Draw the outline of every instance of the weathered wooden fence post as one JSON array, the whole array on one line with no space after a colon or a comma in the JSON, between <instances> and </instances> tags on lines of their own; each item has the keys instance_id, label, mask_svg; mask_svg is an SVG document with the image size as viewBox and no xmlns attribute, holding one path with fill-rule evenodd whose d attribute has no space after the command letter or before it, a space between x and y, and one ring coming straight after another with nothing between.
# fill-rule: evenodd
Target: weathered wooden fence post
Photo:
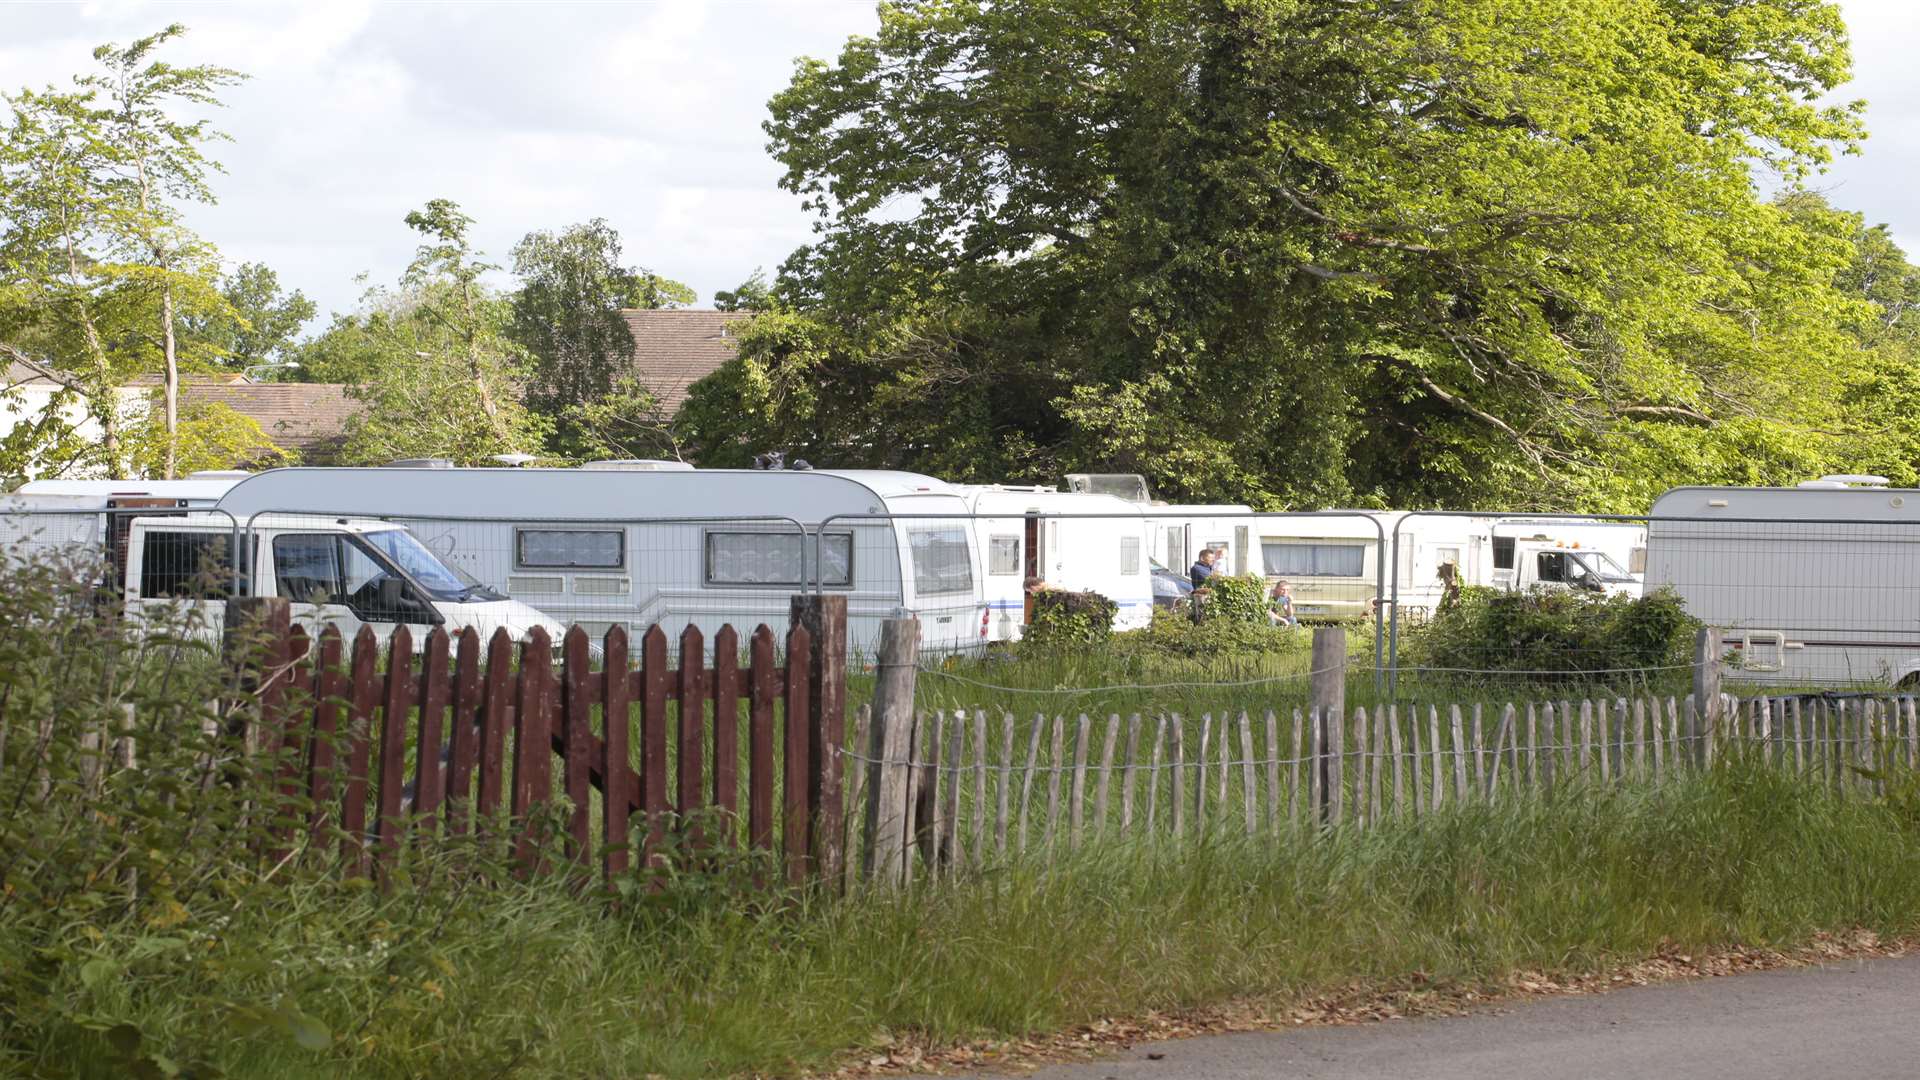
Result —
<instances>
[{"instance_id":1,"label":"weathered wooden fence post","mask_svg":"<svg viewBox=\"0 0 1920 1080\"><path fill-rule=\"evenodd\" d=\"M1689 756L1695 767L1703 767L1709 759L1707 744L1719 731L1723 706L1720 695L1720 675L1719 664L1722 645L1719 629L1704 626L1697 632L1693 670L1694 716L1698 718L1698 729L1687 731Z\"/></svg>"},{"instance_id":2,"label":"weathered wooden fence post","mask_svg":"<svg viewBox=\"0 0 1920 1080\"><path fill-rule=\"evenodd\" d=\"M1342 817L1344 733L1344 691L1346 679L1346 650L1345 629L1338 627L1317 627L1313 635L1310 681L1312 713L1319 730L1319 757L1311 764L1320 780L1318 791L1320 798L1319 813L1322 824L1339 824Z\"/></svg>"},{"instance_id":3,"label":"weathered wooden fence post","mask_svg":"<svg viewBox=\"0 0 1920 1080\"><path fill-rule=\"evenodd\" d=\"M811 851L816 869L830 883L843 879L843 785L845 780L841 754L845 747L847 636L847 596L812 594L791 597L789 623L806 626L813 640L809 675L813 693L810 699L807 801L812 826Z\"/></svg>"},{"instance_id":4,"label":"weathered wooden fence post","mask_svg":"<svg viewBox=\"0 0 1920 1080\"><path fill-rule=\"evenodd\" d=\"M915 682L920 633L918 619L889 619L883 623L877 666L869 745L863 749L869 760L865 820L865 874L876 887L890 889L903 884L909 852L907 830L911 783Z\"/></svg>"}]
</instances>

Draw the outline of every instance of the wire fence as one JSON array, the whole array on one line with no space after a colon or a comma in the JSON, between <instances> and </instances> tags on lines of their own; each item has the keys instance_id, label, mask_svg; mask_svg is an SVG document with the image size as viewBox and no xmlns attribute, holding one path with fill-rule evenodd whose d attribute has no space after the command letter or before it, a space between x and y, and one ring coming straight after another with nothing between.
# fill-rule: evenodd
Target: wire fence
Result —
<instances>
[{"instance_id":1,"label":"wire fence","mask_svg":"<svg viewBox=\"0 0 1920 1080\"><path fill-rule=\"evenodd\" d=\"M875 656L881 621L904 614L919 618L929 682L1040 697L1247 691L1304 685L1312 676L1304 626L1344 622L1351 656L1383 700L1414 700L1480 681L1564 681L1660 690L1688 668L1686 615L1722 630L1728 678L1753 686L1906 686L1920 674L1920 520L1906 520L1904 495L1872 490L1781 492L1782 506L1679 493L1645 516L1367 512L1256 513L1241 507L1145 507L1075 492L942 486L870 499L871 513L797 500L770 514L693 516L612 498L565 516L517 511L505 499L456 514L411 509L388 495L230 510L208 501L131 496L80 506L18 496L0 501L0 539L10 562L55 552L87 554L105 602L133 610L234 594L285 596L307 629L398 626L560 631L579 624L596 640L616 624L632 633L786 625L795 594L844 595L856 671ZM1038 590L1096 593L1113 601L1112 639L1038 657L1023 650ZM1258 579L1264 606L1244 634L1196 627L1195 580L1205 600L1220 575ZM1618 601L1602 619L1570 616L1580 597ZM1514 594L1534 596L1531 608L1486 600ZM1626 603L1654 593L1672 596L1666 607ZM1199 623L1228 617L1201 602Z\"/></svg>"}]
</instances>

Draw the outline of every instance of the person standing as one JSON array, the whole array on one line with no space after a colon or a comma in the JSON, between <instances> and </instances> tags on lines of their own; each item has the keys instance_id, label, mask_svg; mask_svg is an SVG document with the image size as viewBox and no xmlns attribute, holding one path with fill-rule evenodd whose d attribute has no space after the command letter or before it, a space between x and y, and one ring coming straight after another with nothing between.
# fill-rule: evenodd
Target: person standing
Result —
<instances>
[{"instance_id":1,"label":"person standing","mask_svg":"<svg viewBox=\"0 0 1920 1080\"><path fill-rule=\"evenodd\" d=\"M1191 618L1197 624L1203 620L1205 600L1209 594L1208 585L1215 571L1220 552L1216 548L1205 548L1200 552L1196 561L1189 570L1189 575L1193 588L1190 598Z\"/></svg>"}]
</instances>

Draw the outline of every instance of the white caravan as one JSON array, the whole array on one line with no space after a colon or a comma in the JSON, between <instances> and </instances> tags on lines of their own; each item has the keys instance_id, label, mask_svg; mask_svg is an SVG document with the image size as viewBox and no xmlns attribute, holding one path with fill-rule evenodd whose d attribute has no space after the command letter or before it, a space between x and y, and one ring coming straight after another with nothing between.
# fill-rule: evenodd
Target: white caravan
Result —
<instances>
[{"instance_id":1,"label":"white caravan","mask_svg":"<svg viewBox=\"0 0 1920 1080\"><path fill-rule=\"evenodd\" d=\"M792 596L817 589L848 598L850 649L871 656L884 619L908 614L921 619L924 649L944 651L976 645L988 627L978 588L981 572L963 498L940 480L905 472L800 470L295 468L266 471L237 483L218 503L244 522L263 511L378 517L405 524L441 558L486 585L598 636L617 622L636 635L657 624L674 640L688 624L709 636L730 623L744 639L761 623L784 633Z\"/></svg>"},{"instance_id":2,"label":"white caravan","mask_svg":"<svg viewBox=\"0 0 1920 1080\"><path fill-rule=\"evenodd\" d=\"M1776 684L1870 684L1912 686L1920 682L1920 490L1846 486L1840 477L1797 488L1681 487L1655 500L1648 535L1647 586L1674 588L1691 615L1720 630L1733 661L1728 676Z\"/></svg>"},{"instance_id":3,"label":"white caravan","mask_svg":"<svg viewBox=\"0 0 1920 1080\"><path fill-rule=\"evenodd\" d=\"M1145 556L1146 534L1139 506L1109 495L1059 491L1051 487L1017 487L997 485L957 485L969 512L977 516L969 523L986 568L981 587L989 614L988 641L1017 641L1026 622L1025 580L1036 577L1054 588L1097 593L1116 602L1115 631L1142 628L1152 620L1153 594Z\"/></svg>"},{"instance_id":4,"label":"white caravan","mask_svg":"<svg viewBox=\"0 0 1920 1080\"><path fill-rule=\"evenodd\" d=\"M1641 584L1628 567L1644 559L1645 530L1636 524L1595 521L1589 519L1501 518L1482 515L1360 511L1276 516L1258 518L1262 570L1270 579L1290 582L1297 613L1305 618L1341 618L1369 616L1382 587L1390 598L1396 596L1402 616L1430 616L1444 594L1448 565L1460 585L1522 590L1535 587L1583 589L1613 594L1639 595ZM1382 586L1381 549L1389 560Z\"/></svg>"},{"instance_id":5,"label":"white caravan","mask_svg":"<svg viewBox=\"0 0 1920 1080\"><path fill-rule=\"evenodd\" d=\"M292 620L315 636L327 626L337 627L349 640L365 625L384 641L398 625L407 625L418 643L434 625L453 633L472 627L486 637L503 628L517 641L538 625L557 638L563 627L533 608L490 591L444 564L402 527L380 520L263 515L254 520L235 573L235 520L225 513L125 505L164 499L30 494L0 498L0 543L9 562L22 562L37 553L64 553L98 560L94 570L119 594L130 617L176 624L190 619L202 634L217 636L224 619L224 599L229 596L280 596L289 600Z\"/></svg>"}]
</instances>

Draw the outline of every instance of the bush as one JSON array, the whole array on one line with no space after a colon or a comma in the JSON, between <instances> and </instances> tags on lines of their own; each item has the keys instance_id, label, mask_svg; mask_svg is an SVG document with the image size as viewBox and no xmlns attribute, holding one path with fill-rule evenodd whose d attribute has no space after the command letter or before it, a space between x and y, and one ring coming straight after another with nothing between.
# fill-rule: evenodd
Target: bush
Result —
<instances>
[{"instance_id":1,"label":"bush","mask_svg":"<svg viewBox=\"0 0 1920 1080\"><path fill-rule=\"evenodd\" d=\"M1273 626L1262 614L1257 622L1235 617L1208 618L1196 624L1183 612L1157 607L1148 628L1116 635L1113 640L1113 651L1121 656L1196 658L1237 657L1264 654L1281 654L1306 651L1311 648L1311 633L1301 628Z\"/></svg>"},{"instance_id":2,"label":"bush","mask_svg":"<svg viewBox=\"0 0 1920 1080\"><path fill-rule=\"evenodd\" d=\"M1049 589L1042 589L1033 594L1033 615L1022 636L1023 646L1036 650L1051 650L1101 645L1110 639L1118 606L1115 602L1097 593Z\"/></svg>"},{"instance_id":3,"label":"bush","mask_svg":"<svg viewBox=\"0 0 1920 1080\"><path fill-rule=\"evenodd\" d=\"M1208 579L1208 594L1203 613L1208 620L1221 619L1266 626L1269 585L1263 576L1256 574L1233 576L1218 574Z\"/></svg>"},{"instance_id":4,"label":"bush","mask_svg":"<svg viewBox=\"0 0 1920 1080\"><path fill-rule=\"evenodd\" d=\"M1560 590L1510 592L1479 587L1463 589L1457 601L1436 613L1429 622L1411 632L1405 656L1416 666L1472 672L1509 673L1538 678L1685 667L1690 664L1698 621L1686 614L1679 596L1667 588L1637 599Z\"/></svg>"}]
</instances>

